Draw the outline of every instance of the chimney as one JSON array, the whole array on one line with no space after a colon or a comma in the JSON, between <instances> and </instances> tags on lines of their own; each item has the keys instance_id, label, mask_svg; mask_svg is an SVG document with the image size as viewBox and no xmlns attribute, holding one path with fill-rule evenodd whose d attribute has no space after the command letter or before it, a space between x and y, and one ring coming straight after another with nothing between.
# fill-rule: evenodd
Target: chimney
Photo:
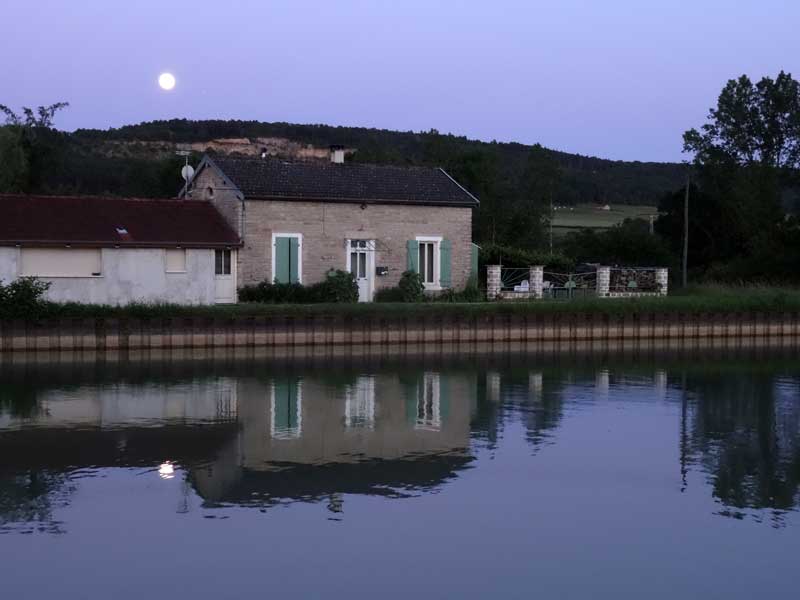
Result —
<instances>
[{"instance_id":1,"label":"chimney","mask_svg":"<svg viewBox=\"0 0 800 600\"><path fill-rule=\"evenodd\" d=\"M338 145L330 145L330 159L331 163L338 164L344 164L344 146Z\"/></svg>"}]
</instances>

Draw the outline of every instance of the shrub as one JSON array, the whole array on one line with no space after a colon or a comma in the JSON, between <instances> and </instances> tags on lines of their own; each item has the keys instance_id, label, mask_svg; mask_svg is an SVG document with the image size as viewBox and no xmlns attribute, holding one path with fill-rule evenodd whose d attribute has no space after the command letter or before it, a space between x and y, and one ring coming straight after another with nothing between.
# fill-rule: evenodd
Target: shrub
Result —
<instances>
[{"instance_id":1,"label":"shrub","mask_svg":"<svg viewBox=\"0 0 800 600\"><path fill-rule=\"evenodd\" d=\"M298 283L272 283L268 281L263 281L257 284L244 286L239 289L239 300L245 302L272 303L282 304L285 303L306 303L306 299L308 295L305 287Z\"/></svg>"},{"instance_id":2,"label":"shrub","mask_svg":"<svg viewBox=\"0 0 800 600\"><path fill-rule=\"evenodd\" d=\"M50 282L44 282L32 277L22 277L6 285L0 281L0 318L36 318L44 313L48 305L43 296L50 286Z\"/></svg>"},{"instance_id":3,"label":"shrub","mask_svg":"<svg viewBox=\"0 0 800 600\"><path fill-rule=\"evenodd\" d=\"M435 297L435 301L440 302L469 303L470 302L480 302L486 300L485 293L481 291L475 278L470 278L463 290L459 291L452 289L445 290L442 293Z\"/></svg>"},{"instance_id":4,"label":"shrub","mask_svg":"<svg viewBox=\"0 0 800 600\"><path fill-rule=\"evenodd\" d=\"M374 301L387 303L396 302L404 302L409 303L425 301L424 285L420 274L412 271L406 271L402 273L398 286L380 289L375 292Z\"/></svg>"},{"instance_id":5,"label":"shrub","mask_svg":"<svg viewBox=\"0 0 800 600\"><path fill-rule=\"evenodd\" d=\"M626 219L623 223L603 231L583 230L567 234L561 243L563 250L577 261L582 262L598 263L611 266L616 265L650 267L658 266L671 267L675 266L676 260L671 254L667 246L659 236L650 234L648 223L641 219Z\"/></svg>"},{"instance_id":6,"label":"shrub","mask_svg":"<svg viewBox=\"0 0 800 600\"><path fill-rule=\"evenodd\" d=\"M390 303L403 302L403 294L399 287L395 286L396 287L377 289L374 295L374 302Z\"/></svg>"},{"instance_id":7,"label":"shrub","mask_svg":"<svg viewBox=\"0 0 800 600\"><path fill-rule=\"evenodd\" d=\"M329 271L326 278L323 282L314 285L318 292L320 302L342 303L357 302L359 294L358 287L354 275L349 272L337 269Z\"/></svg>"},{"instance_id":8,"label":"shrub","mask_svg":"<svg viewBox=\"0 0 800 600\"><path fill-rule=\"evenodd\" d=\"M424 286L422 277L419 273L412 271L406 271L402 273L398 286L403 302L419 302L424 300Z\"/></svg>"},{"instance_id":9,"label":"shrub","mask_svg":"<svg viewBox=\"0 0 800 600\"><path fill-rule=\"evenodd\" d=\"M280 304L342 303L356 302L358 298L358 288L354 277L351 273L340 270L331 270L324 281L308 286L297 283L274 283L263 281L257 284L244 286L239 289L239 300L243 302L250 302Z\"/></svg>"}]
</instances>

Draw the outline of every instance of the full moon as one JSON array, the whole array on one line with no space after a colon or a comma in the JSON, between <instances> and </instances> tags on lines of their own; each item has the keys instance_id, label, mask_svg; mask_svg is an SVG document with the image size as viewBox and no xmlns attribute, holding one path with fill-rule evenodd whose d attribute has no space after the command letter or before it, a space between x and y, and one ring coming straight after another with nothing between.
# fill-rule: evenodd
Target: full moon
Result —
<instances>
[{"instance_id":1,"label":"full moon","mask_svg":"<svg viewBox=\"0 0 800 600\"><path fill-rule=\"evenodd\" d=\"M176 81L174 76L170 73L165 72L160 75L158 79L158 83L161 88L165 90L171 90L175 87Z\"/></svg>"}]
</instances>

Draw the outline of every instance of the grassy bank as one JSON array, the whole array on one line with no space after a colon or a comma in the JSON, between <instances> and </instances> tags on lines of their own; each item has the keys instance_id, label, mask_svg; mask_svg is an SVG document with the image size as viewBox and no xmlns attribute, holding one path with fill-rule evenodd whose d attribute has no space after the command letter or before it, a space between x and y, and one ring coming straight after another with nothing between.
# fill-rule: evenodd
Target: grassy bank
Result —
<instances>
[{"instance_id":1,"label":"grassy bank","mask_svg":"<svg viewBox=\"0 0 800 600\"><path fill-rule=\"evenodd\" d=\"M331 316L354 317L376 316L395 318L436 315L480 316L490 314L539 314L570 313L626 315L660 313L695 313L800 312L800 289L792 288L703 286L681 290L667 297L623 299L585 299L570 301L546 301L458 303L435 302L411 303L331 304L296 305L284 304L248 304L204 306L187 306L163 304L135 304L122 307L78 304L47 304L33 317L37 319L60 318L173 318L188 317L229 318L256 316Z\"/></svg>"}]
</instances>

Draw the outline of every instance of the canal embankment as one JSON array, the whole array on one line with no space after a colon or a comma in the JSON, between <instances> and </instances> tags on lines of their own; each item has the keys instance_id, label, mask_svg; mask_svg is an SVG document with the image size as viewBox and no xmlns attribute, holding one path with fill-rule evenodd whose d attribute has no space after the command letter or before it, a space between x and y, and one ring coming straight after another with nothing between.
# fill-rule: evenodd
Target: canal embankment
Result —
<instances>
[{"instance_id":1,"label":"canal embankment","mask_svg":"<svg viewBox=\"0 0 800 600\"><path fill-rule=\"evenodd\" d=\"M595 342L618 341L773 338L800 336L800 311L696 312L543 312L518 310L452 311L379 312L332 314L280 314L221 317L214 316L53 318L49 319L0 321L0 350L7 352L42 351L84 351L240 347L244 348L305 346L324 347L367 345L446 344L522 342Z\"/></svg>"}]
</instances>

